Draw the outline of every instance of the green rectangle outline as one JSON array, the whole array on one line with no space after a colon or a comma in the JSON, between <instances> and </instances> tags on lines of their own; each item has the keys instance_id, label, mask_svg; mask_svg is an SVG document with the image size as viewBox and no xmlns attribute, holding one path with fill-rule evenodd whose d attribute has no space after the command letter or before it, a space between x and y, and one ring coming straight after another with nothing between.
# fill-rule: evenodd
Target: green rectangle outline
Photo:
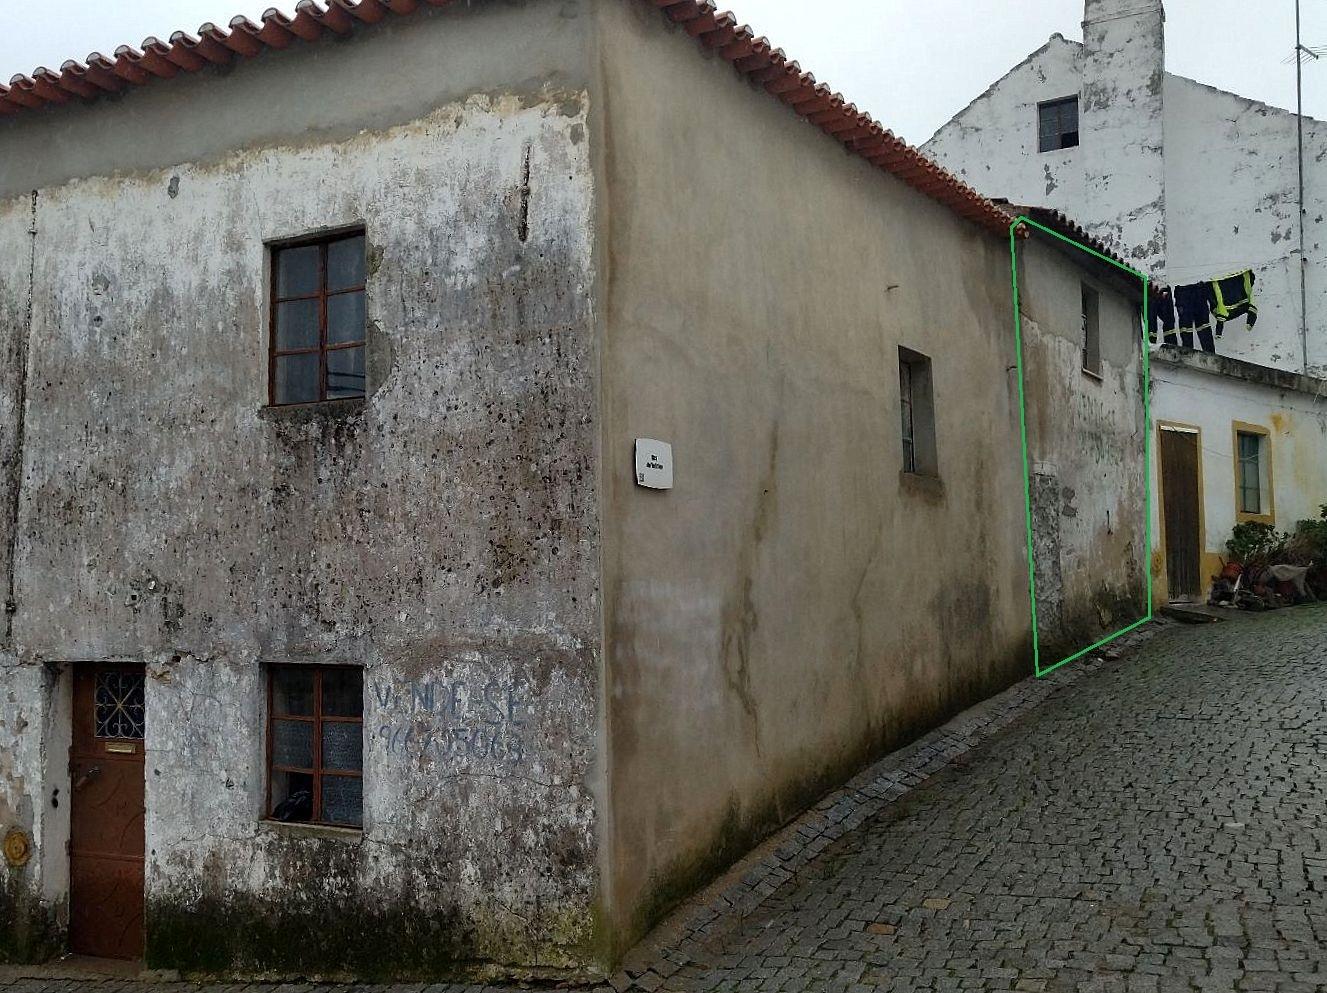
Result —
<instances>
[{"instance_id":1,"label":"green rectangle outline","mask_svg":"<svg viewBox=\"0 0 1327 993\"><path fill-rule=\"evenodd\" d=\"M1026 535L1026 545L1035 677L1041 678L1154 620L1151 534L1152 479L1151 474L1151 435L1152 429L1150 367L1150 349L1148 344L1150 280L1147 275L1023 215L1018 215L1010 225L1010 241L1014 328L1015 332ZM1045 233L1141 280L1143 285L1143 384L1145 421L1144 444L1144 519L1145 552L1143 565L1146 578L1146 616L1046 668L1041 667L1040 640L1037 623L1033 520L1024 359L1018 277L1017 230L1024 225Z\"/></svg>"}]
</instances>

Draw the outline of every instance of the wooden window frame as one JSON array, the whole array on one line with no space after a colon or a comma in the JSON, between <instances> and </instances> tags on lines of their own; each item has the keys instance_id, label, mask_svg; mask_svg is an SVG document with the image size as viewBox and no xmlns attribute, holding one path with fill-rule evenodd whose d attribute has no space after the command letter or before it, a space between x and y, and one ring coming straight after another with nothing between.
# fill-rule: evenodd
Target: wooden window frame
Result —
<instances>
[{"instance_id":1,"label":"wooden window frame","mask_svg":"<svg viewBox=\"0 0 1327 993\"><path fill-rule=\"evenodd\" d=\"M267 680L266 776L265 819L273 820L272 786L276 773L310 775L312 779L312 811L309 821L290 822L358 830L362 830L363 811L361 790L361 825L324 820L322 816L322 782L324 774L337 778L354 778L363 780L363 770L356 771L336 769L325 773L322 764L322 726L327 723L355 724L360 726L362 741L364 718L361 696L361 715L357 718L323 715L322 698L323 675L329 671L354 671L360 673L362 691L363 669L354 666L275 664L268 666ZM276 764L274 752L274 728L277 720L312 724L312 768L301 768ZM314 678L312 716L276 714L274 684L277 673L284 670L311 672Z\"/></svg>"},{"instance_id":2,"label":"wooden window frame","mask_svg":"<svg viewBox=\"0 0 1327 993\"><path fill-rule=\"evenodd\" d=\"M366 281L358 286L329 291L327 286L329 246L340 242L365 237L365 228L358 227L270 245L271 288L269 306L269 348L268 405L274 407L296 407L317 404L362 401L367 394L367 381L359 396L328 398L327 377L328 352L364 348L367 364L367 314L361 338L355 341L328 344L328 299L334 297L361 294L367 303L367 258L366 263ZM277 349L279 308L281 304L306 300L318 300L319 344L315 347L296 349ZM286 356L319 355L318 382L318 398L312 401L278 402L276 395L278 359ZM286 251L315 246L319 248L318 293L280 297L280 256Z\"/></svg>"},{"instance_id":3,"label":"wooden window frame","mask_svg":"<svg viewBox=\"0 0 1327 993\"><path fill-rule=\"evenodd\" d=\"M1235 420L1232 424L1232 458L1234 475L1233 488L1237 523L1256 522L1275 525L1275 502L1272 453L1272 439L1270 430L1264 426ZM1259 496L1260 504L1258 513L1243 510L1242 461L1240 451L1240 435L1255 436L1259 438L1258 464L1259 474Z\"/></svg>"},{"instance_id":4,"label":"wooden window frame","mask_svg":"<svg viewBox=\"0 0 1327 993\"><path fill-rule=\"evenodd\" d=\"M936 446L937 426L933 361L928 355L900 345L898 351L901 428L900 432L903 455L901 471L904 476L939 477L939 464Z\"/></svg>"},{"instance_id":5,"label":"wooden window frame","mask_svg":"<svg viewBox=\"0 0 1327 993\"><path fill-rule=\"evenodd\" d=\"M1078 94L1038 103L1037 108L1038 146L1039 153L1058 151L1079 147L1081 139L1081 111ZM1065 129L1065 109L1074 107L1076 126L1072 131ZM1043 125L1044 116L1049 113L1054 114L1054 133L1046 131ZM1075 137L1072 145L1065 145L1065 137L1071 134ZM1053 134L1054 143L1048 145L1047 136Z\"/></svg>"},{"instance_id":6,"label":"wooden window frame","mask_svg":"<svg viewBox=\"0 0 1327 993\"><path fill-rule=\"evenodd\" d=\"M1082 371L1097 380L1102 380L1101 313L1101 293L1093 286L1085 282L1081 284Z\"/></svg>"},{"instance_id":7,"label":"wooden window frame","mask_svg":"<svg viewBox=\"0 0 1327 993\"><path fill-rule=\"evenodd\" d=\"M917 472L915 417L913 375L913 363L900 356L899 366L900 372L900 389L902 422L902 438L904 462L903 471L909 473Z\"/></svg>"}]
</instances>

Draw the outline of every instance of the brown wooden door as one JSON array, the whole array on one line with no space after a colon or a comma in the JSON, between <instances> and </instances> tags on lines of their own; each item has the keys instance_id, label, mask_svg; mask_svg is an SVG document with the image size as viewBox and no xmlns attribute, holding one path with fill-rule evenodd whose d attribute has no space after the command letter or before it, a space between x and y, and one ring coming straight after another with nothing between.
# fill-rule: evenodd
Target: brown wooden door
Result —
<instances>
[{"instance_id":1,"label":"brown wooden door","mask_svg":"<svg viewBox=\"0 0 1327 993\"><path fill-rule=\"evenodd\" d=\"M73 952L100 957L134 959L142 957L144 940L144 669L140 666L116 665L75 666L73 732L71 756L70 945Z\"/></svg>"},{"instance_id":2,"label":"brown wooden door","mask_svg":"<svg viewBox=\"0 0 1327 993\"><path fill-rule=\"evenodd\" d=\"M1162 492L1165 533L1167 578L1170 598L1199 596L1202 591L1200 568L1201 543L1199 489L1199 434L1192 432L1163 429L1160 433Z\"/></svg>"}]
</instances>

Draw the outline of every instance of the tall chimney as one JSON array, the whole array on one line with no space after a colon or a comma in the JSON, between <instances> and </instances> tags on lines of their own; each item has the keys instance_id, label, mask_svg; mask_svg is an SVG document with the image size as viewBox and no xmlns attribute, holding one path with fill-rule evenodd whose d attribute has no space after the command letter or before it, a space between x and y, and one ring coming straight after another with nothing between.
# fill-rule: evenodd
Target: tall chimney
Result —
<instances>
[{"instance_id":1,"label":"tall chimney","mask_svg":"<svg viewBox=\"0 0 1327 993\"><path fill-rule=\"evenodd\" d=\"M1125 259L1151 276L1163 277L1166 258L1164 140L1165 16L1163 0L1085 0L1082 88L1080 94L1080 134L1085 196L1085 218L1092 224L1093 232L1111 243Z\"/></svg>"}]
</instances>

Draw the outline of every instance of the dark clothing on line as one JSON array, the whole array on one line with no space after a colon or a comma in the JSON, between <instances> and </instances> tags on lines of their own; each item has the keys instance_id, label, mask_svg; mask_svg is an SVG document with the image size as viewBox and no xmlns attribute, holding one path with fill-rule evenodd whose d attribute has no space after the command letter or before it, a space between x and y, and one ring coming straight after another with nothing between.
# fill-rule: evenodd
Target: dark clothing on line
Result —
<instances>
[{"instance_id":1,"label":"dark clothing on line","mask_svg":"<svg viewBox=\"0 0 1327 993\"><path fill-rule=\"evenodd\" d=\"M1196 283L1174 288L1174 296L1178 327L1182 330L1191 330L1209 327L1213 292L1211 283Z\"/></svg>"},{"instance_id":2,"label":"dark clothing on line","mask_svg":"<svg viewBox=\"0 0 1327 993\"><path fill-rule=\"evenodd\" d=\"M1158 330L1166 334L1168 344L1176 326L1176 320L1173 299L1168 289L1159 292L1153 291L1149 293L1149 340L1156 343L1158 334Z\"/></svg>"}]
</instances>

